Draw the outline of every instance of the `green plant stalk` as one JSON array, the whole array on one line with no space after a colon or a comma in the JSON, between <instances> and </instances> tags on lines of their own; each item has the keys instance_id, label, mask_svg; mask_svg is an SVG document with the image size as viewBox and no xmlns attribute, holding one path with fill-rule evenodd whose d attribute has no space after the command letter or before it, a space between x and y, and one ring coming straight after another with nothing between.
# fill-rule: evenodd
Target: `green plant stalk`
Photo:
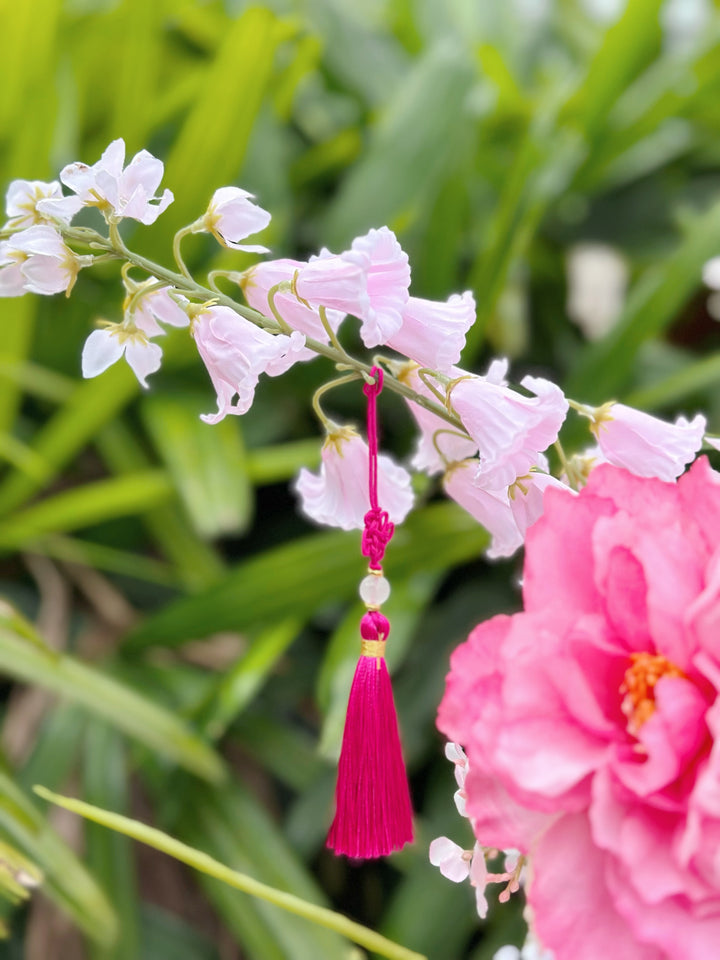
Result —
<instances>
[{"instance_id":1,"label":"green plant stalk","mask_svg":"<svg viewBox=\"0 0 720 960\"><path fill-rule=\"evenodd\" d=\"M173 838L161 831L121 815L112 813L83 802L58 795L41 786L34 786L34 792L44 799L78 815L135 839L243 892L268 902L335 932L389 960L427 960L422 955L410 950L335 912L260 882L221 863L208 855Z\"/></svg>"},{"instance_id":2,"label":"green plant stalk","mask_svg":"<svg viewBox=\"0 0 720 960\"><path fill-rule=\"evenodd\" d=\"M61 227L57 225L67 240L89 246L94 250L100 250L114 254L117 258L125 260L175 288L178 292L201 302L212 302L228 307L249 321L274 334L284 332L277 320L266 316L251 308L240 304L231 297L198 283L193 279L166 268L128 249L124 243L116 227L108 238L86 228ZM418 393L389 373L385 374L384 384L387 388L418 404L465 434L464 427L458 418L443 406ZM314 352L331 360L342 369L353 369L361 376L371 374L371 365L350 356L344 351L306 336L306 346Z\"/></svg>"}]
</instances>

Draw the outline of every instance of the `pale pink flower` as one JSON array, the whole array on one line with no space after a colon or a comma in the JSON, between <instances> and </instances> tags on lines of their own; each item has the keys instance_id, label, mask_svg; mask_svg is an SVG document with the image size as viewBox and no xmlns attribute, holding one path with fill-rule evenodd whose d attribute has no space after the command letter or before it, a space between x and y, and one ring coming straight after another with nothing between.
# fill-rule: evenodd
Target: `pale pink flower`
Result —
<instances>
[{"instance_id":1,"label":"pale pink flower","mask_svg":"<svg viewBox=\"0 0 720 960\"><path fill-rule=\"evenodd\" d=\"M470 876L470 867L473 856L473 851L467 851L449 839L443 836L432 841L429 848L429 858L432 865L437 866L444 877L456 883L462 882Z\"/></svg>"},{"instance_id":2,"label":"pale pink flower","mask_svg":"<svg viewBox=\"0 0 720 960\"><path fill-rule=\"evenodd\" d=\"M318 475L302 468L294 484L295 491L300 495L302 511L314 521L346 530L363 528L365 515L370 509L368 483L369 455L367 443L352 428L338 427L328 434L322 449L322 461ZM378 458L378 498L381 509L388 513L391 522L400 523L409 513L414 501L410 475L387 455L381 454Z\"/></svg>"},{"instance_id":3,"label":"pale pink flower","mask_svg":"<svg viewBox=\"0 0 720 960\"><path fill-rule=\"evenodd\" d=\"M198 350L210 376L217 395L218 413L200 417L209 424L217 423L229 414L242 415L252 406L255 390L261 373L276 376L286 371L297 360L297 354L304 349L305 336L296 331L290 336L271 334L242 317L229 307L211 305L198 314L191 327Z\"/></svg>"},{"instance_id":4,"label":"pale pink flower","mask_svg":"<svg viewBox=\"0 0 720 960\"><path fill-rule=\"evenodd\" d=\"M477 451L477 443L453 429L452 425L413 401L407 400L408 406L420 429L420 433L415 452L411 460L412 466L431 475L444 472L448 464L461 461L474 456ZM400 374L400 380L418 393L437 403L439 402L418 375L418 368L414 365L406 365ZM462 371L452 370L457 375L461 375Z\"/></svg>"},{"instance_id":5,"label":"pale pink flower","mask_svg":"<svg viewBox=\"0 0 720 960\"><path fill-rule=\"evenodd\" d=\"M171 191L166 189L160 198L155 195L163 175L163 163L145 150L139 151L125 168L125 142L118 138L108 146L97 163L91 166L78 161L65 167L60 174L61 181L79 197L83 205L97 207L107 219L131 218L146 224L152 224L174 199ZM51 213L67 206L66 200L53 200L39 202L38 207L43 213Z\"/></svg>"},{"instance_id":6,"label":"pale pink flower","mask_svg":"<svg viewBox=\"0 0 720 960\"><path fill-rule=\"evenodd\" d=\"M510 506L507 490L496 489L490 490L482 488L475 480L478 464L475 458L452 464L444 476L443 485L446 494L478 521L487 530L491 537L491 543L486 555L491 558L510 557L523 544L523 538L519 531Z\"/></svg>"},{"instance_id":7,"label":"pale pink flower","mask_svg":"<svg viewBox=\"0 0 720 960\"><path fill-rule=\"evenodd\" d=\"M478 915L481 919L486 919L489 905L485 894L486 888L491 879L488 870L484 852L479 844L475 844L473 851L473 855L470 866L470 882L475 890L476 908Z\"/></svg>"},{"instance_id":8,"label":"pale pink flower","mask_svg":"<svg viewBox=\"0 0 720 960\"><path fill-rule=\"evenodd\" d=\"M254 195L238 187L222 187L215 191L205 214L194 226L193 232L211 232L223 246L248 252L267 253L269 248L256 244L244 244L240 241L264 229L271 222L271 214L252 202Z\"/></svg>"},{"instance_id":9,"label":"pale pink flower","mask_svg":"<svg viewBox=\"0 0 720 960\"><path fill-rule=\"evenodd\" d=\"M712 259L706 262L703 268L703 281L705 285L715 290L720 290L720 256Z\"/></svg>"},{"instance_id":10,"label":"pale pink flower","mask_svg":"<svg viewBox=\"0 0 720 960\"><path fill-rule=\"evenodd\" d=\"M365 312L369 305L367 289L367 257L360 256L334 255L324 249L321 253L299 268L295 281L295 288L299 297L315 308L323 307L358 316Z\"/></svg>"},{"instance_id":11,"label":"pale pink flower","mask_svg":"<svg viewBox=\"0 0 720 960\"><path fill-rule=\"evenodd\" d=\"M92 256L77 256L63 241L59 233L52 227L46 224L39 224L12 235L8 240L0 242L0 296L17 296L27 291L44 295L50 295L64 291L69 295L76 280L79 270L92 262Z\"/></svg>"},{"instance_id":12,"label":"pale pink flower","mask_svg":"<svg viewBox=\"0 0 720 960\"><path fill-rule=\"evenodd\" d=\"M503 385L490 382L487 378L468 376L458 380L451 389L451 403L469 434L476 441L480 455L480 463L477 473L478 481L485 487L498 489L506 488L520 476L524 476L537 461L537 455L555 441L567 413L568 403L559 387L545 379L526 376L520 384L535 396L528 397Z\"/></svg>"},{"instance_id":13,"label":"pale pink flower","mask_svg":"<svg viewBox=\"0 0 720 960\"><path fill-rule=\"evenodd\" d=\"M25 229L37 224L46 223L51 217L38 208L38 204L42 201L63 199L62 189L59 182L28 181L19 179L11 182L8 188L6 199L6 213L9 218L5 227L16 230ZM72 198L73 202L58 211L58 215L54 218L67 225L82 204L78 198Z\"/></svg>"},{"instance_id":14,"label":"pale pink flower","mask_svg":"<svg viewBox=\"0 0 720 960\"><path fill-rule=\"evenodd\" d=\"M462 748L459 744L448 742L445 748L445 755L450 761L454 763L454 769L455 777L458 788L454 795L454 801L459 814L464 817L466 816L466 794L464 788L466 776L468 771L467 758Z\"/></svg>"},{"instance_id":15,"label":"pale pink flower","mask_svg":"<svg viewBox=\"0 0 720 960\"><path fill-rule=\"evenodd\" d=\"M459 360L467 332L474 322L476 315L475 301L471 292L467 291L461 295L453 294L445 303L410 297L402 313L402 327L382 342L425 367L444 373L448 373Z\"/></svg>"},{"instance_id":16,"label":"pale pink flower","mask_svg":"<svg viewBox=\"0 0 720 960\"><path fill-rule=\"evenodd\" d=\"M526 475L518 478L508 491L511 511L521 537L524 539L527 531L543 514L545 492L550 487L568 492L572 495L574 491L566 484L545 472L532 470Z\"/></svg>"},{"instance_id":17,"label":"pale pink flower","mask_svg":"<svg viewBox=\"0 0 720 960\"><path fill-rule=\"evenodd\" d=\"M529 933L521 949L510 945L501 947L493 956L492 960L555 960L553 953L549 950L545 950L531 933Z\"/></svg>"},{"instance_id":18,"label":"pale pink flower","mask_svg":"<svg viewBox=\"0 0 720 960\"><path fill-rule=\"evenodd\" d=\"M162 350L158 345L151 343L147 333L132 323L105 323L104 328L93 331L86 340L83 348L81 361L83 377L92 378L102 373L124 356L127 362L144 388L148 387L146 377L158 370L161 364Z\"/></svg>"},{"instance_id":19,"label":"pale pink flower","mask_svg":"<svg viewBox=\"0 0 720 960\"><path fill-rule=\"evenodd\" d=\"M366 347L370 348L382 344L389 344L390 338L398 334L403 324L403 311L407 309L409 284L411 278L408 256L402 249L395 235L386 225L377 229L372 229L365 235L354 240L349 251L341 255L347 258L361 257L366 266L368 304L363 311L354 314L361 319L360 335ZM416 359L411 353L405 355ZM417 333L414 340L419 341Z\"/></svg>"},{"instance_id":20,"label":"pale pink flower","mask_svg":"<svg viewBox=\"0 0 720 960\"><path fill-rule=\"evenodd\" d=\"M269 304L268 295L272 288L281 283L292 282L295 274L307 264L290 259L280 259L257 263L240 276L239 284L248 303L252 308L267 316L272 316ZM290 290L275 292L274 301L277 311L289 326L314 339L327 344L330 338L323 325L317 310L300 301ZM326 316L330 327L336 332L346 313L327 309ZM308 359L314 358L315 354L308 350Z\"/></svg>"},{"instance_id":21,"label":"pale pink flower","mask_svg":"<svg viewBox=\"0 0 720 960\"><path fill-rule=\"evenodd\" d=\"M527 532L524 574L524 613L496 617L478 626L454 653L438 720L439 729L468 751L467 809L478 843L497 848L515 847L531 858L527 895L539 939L560 960L688 960L714 956L720 934L720 787L720 664L717 640L720 620L720 477L702 457L676 483L643 478L607 464L595 468L577 497L556 489L546 492L544 516Z\"/></svg>"},{"instance_id":22,"label":"pale pink flower","mask_svg":"<svg viewBox=\"0 0 720 960\"><path fill-rule=\"evenodd\" d=\"M699 413L691 422L681 416L672 424L623 404L611 402L595 410L593 423L591 428L607 461L617 466L623 467L641 477L654 477L668 481L676 479L701 448L706 425L706 419Z\"/></svg>"},{"instance_id":23,"label":"pale pink flower","mask_svg":"<svg viewBox=\"0 0 720 960\"><path fill-rule=\"evenodd\" d=\"M189 325L190 319L182 304L187 304L187 300L183 297L178 295L172 296L169 287L161 287L144 293L140 293L134 303L132 315L135 323L149 336L156 336L165 333L157 321L176 328L183 328ZM152 286L156 281L152 277L145 282L148 287Z\"/></svg>"},{"instance_id":24,"label":"pale pink flower","mask_svg":"<svg viewBox=\"0 0 720 960\"><path fill-rule=\"evenodd\" d=\"M429 849L430 863L439 868L442 875L453 882L459 883L469 878L472 885L475 889L478 916L483 919L487 916L488 903L484 893L489 879L484 851L477 843L472 850L465 850L445 836L432 840Z\"/></svg>"}]
</instances>

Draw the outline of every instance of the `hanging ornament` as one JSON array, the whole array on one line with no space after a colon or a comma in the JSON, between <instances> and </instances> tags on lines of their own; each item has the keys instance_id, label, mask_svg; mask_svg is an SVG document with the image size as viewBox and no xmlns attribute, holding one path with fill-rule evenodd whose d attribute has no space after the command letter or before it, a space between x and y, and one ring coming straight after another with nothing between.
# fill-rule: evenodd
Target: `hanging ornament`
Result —
<instances>
[{"instance_id":1,"label":"hanging ornament","mask_svg":"<svg viewBox=\"0 0 720 960\"><path fill-rule=\"evenodd\" d=\"M336 811L326 844L337 854L359 859L382 858L413 840L412 811L407 776L403 759L391 683L385 660L385 647L391 625L379 609L389 596L391 587L383 575L381 561L395 528L387 513L379 507L377 483L378 449L377 398L383 387L383 371L375 365L370 372L375 379L362 387L367 399L367 428L369 455L369 489L370 509L365 515L361 550L369 560L368 574L360 584L360 596L368 608L360 623L361 649L349 697L336 785Z\"/></svg>"}]
</instances>

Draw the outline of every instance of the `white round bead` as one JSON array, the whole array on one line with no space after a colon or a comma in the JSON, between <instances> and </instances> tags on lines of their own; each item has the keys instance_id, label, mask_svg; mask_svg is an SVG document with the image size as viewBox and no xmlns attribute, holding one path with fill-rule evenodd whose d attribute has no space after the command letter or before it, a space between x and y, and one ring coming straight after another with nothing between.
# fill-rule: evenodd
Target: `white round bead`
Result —
<instances>
[{"instance_id":1,"label":"white round bead","mask_svg":"<svg viewBox=\"0 0 720 960\"><path fill-rule=\"evenodd\" d=\"M390 585L384 576L379 576L371 574L363 579L360 584L359 591L360 596L364 603L369 607L378 607L388 600L390 593Z\"/></svg>"}]
</instances>

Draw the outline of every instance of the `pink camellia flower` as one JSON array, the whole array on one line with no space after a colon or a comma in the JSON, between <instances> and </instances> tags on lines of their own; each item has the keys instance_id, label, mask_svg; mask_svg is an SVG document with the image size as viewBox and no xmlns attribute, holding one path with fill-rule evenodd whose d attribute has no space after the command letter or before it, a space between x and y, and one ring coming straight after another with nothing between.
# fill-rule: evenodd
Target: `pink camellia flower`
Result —
<instances>
[{"instance_id":1,"label":"pink camellia flower","mask_svg":"<svg viewBox=\"0 0 720 960\"><path fill-rule=\"evenodd\" d=\"M506 488L520 476L524 476L536 462L538 453L543 451L556 440L568 409L568 403L559 387L545 379L526 376L520 385L536 396L527 397L501 384L496 384L485 378L469 375L458 380L451 389L451 403L469 434L476 441L480 454L480 465L477 472L478 481L486 488Z\"/></svg>"},{"instance_id":2,"label":"pink camellia flower","mask_svg":"<svg viewBox=\"0 0 720 960\"><path fill-rule=\"evenodd\" d=\"M272 288L282 283L291 283L296 273L307 264L290 259L279 259L258 263L240 275L239 284L248 303L252 308L267 316L272 316L268 296ZM275 292L274 301L276 309L285 322L291 327L310 337L323 343L328 343L330 338L321 321L318 311L303 303L289 290ZM330 327L336 332L346 313L327 309L326 316ZM308 360L316 355L308 350Z\"/></svg>"},{"instance_id":3,"label":"pink camellia flower","mask_svg":"<svg viewBox=\"0 0 720 960\"><path fill-rule=\"evenodd\" d=\"M322 461L318 475L302 468L294 484L294 489L300 495L302 511L314 521L346 530L363 529L365 515L370 509L368 486L369 453L367 444L351 427L335 427L328 435L322 447ZM401 523L410 511L414 502L410 474L386 455L382 454L378 457L378 498L381 509L387 512L392 523Z\"/></svg>"},{"instance_id":4,"label":"pink camellia flower","mask_svg":"<svg viewBox=\"0 0 720 960\"><path fill-rule=\"evenodd\" d=\"M95 206L109 219L132 218L144 224L152 224L174 199L172 192L166 188L161 197L154 196L163 176L163 163L145 150L139 151L125 168L125 140L117 139L108 146L97 163L91 166L78 161L65 167L60 174L61 181L77 195L84 206ZM77 203L74 198L39 200L38 209L45 214L56 216L65 215L67 208Z\"/></svg>"},{"instance_id":5,"label":"pink camellia flower","mask_svg":"<svg viewBox=\"0 0 720 960\"><path fill-rule=\"evenodd\" d=\"M507 490L489 490L482 487L476 482L478 463L477 459L469 459L451 465L444 476L443 485L446 494L477 520L491 534L491 543L486 555L491 558L510 557L523 544L523 538L517 526L509 501Z\"/></svg>"},{"instance_id":6,"label":"pink camellia flower","mask_svg":"<svg viewBox=\"0 0 720 960\"><path fill-rule=\"evenodd\" d=\"M640 477L606 463L595 468L577 497L555 489L547 491L544 516L528 531L523 582L524 613L496 617L478 626L454 653L438 720L439 728L468 752L467 809L478 843L499 848L516 847L531 860L527 896L539 940L560 960L689 960L715 956L720 935L720 747L720 657L720 477L703 457L675 483Z\"/></svg>"},{"instance_id":7,"label":"pink camellia flower","mask_svg":"<svg viewBox=\"0 0 720 960\"><path fill-rule=\"evenodd\" d=\"M30 181L17 179L11 182L8 188L6 199L6 213L8 217L6 228L17 230L25 229L37 224L47 223L50 217L38 208L38 203L49 199L58 200L63 199L61 184L56 181L49 183L38 181ZM67 225L82 204L78 198L72 198L73 203L59 209L56 219Z\"/></svg>"},{"instance_id":8,"label":"pink camellia flower","mask_svg":"<svg viewBox=\"0 0 720 960\"><path fill-rule=\"evenodd\" d=\"M471 292L467 291L461 295L453 294L446 303L410 297L403 311L401 328L382 342L425 367L447 374L459 360L467 332L474 322L476 314L475 301Z\"/></svg>"},{"instance_id":9,"label":"pink camellia flower","mask_svg":"<svg viewBox=\"0 0 720 960\"><path fill-rule=\"evenodd\" d=\"M244 244L240 241L264 229L271 221L271 214L252 202L254 195L238 187L222 187L215 191L205 214L194 225L193 232L211 232L223 246L248 252L267 253L269 248L256 244Z\"/></svg>"},{"instance_id":10,"label":"pink camellia flower","mask_svg":"<svg viewBox=\"0 0 720 960\"><path fill-rule=\"evenodd\" d=\"M191 327L198 350L210 376L217 395L218 410L216 414L202 416L203 422L215 424L229 414L238 415L245 414L252 404L259 377L263 372L273 377L284 373L297 360L297 354L304 350L305 337L296 331L290 336L271 334L242 317L227 306L209 306L198 314ZM237 394L237 401L233 404L233 399Z\"/></svg>"},{"instance_id":11,"label":"pink camellia flower","mask_svg":"<svg viewBox=\"0 0 720 960\"><path fill-rule=\"evenodd\" d=\"M0 242L0 296L18 296L26 292L48 295L63 292L70 294L81 268L92 263L92 256L77 256L63 241L59 233L52 227L46 224L38 224L11 236L8 240Z\"/></svg>"},{"instance_id":12,"label":"pink camellia flower","mask_svg":"<svg viewBox=\"0 0 720 960\"><path fill-rule=\"evenodd\" d=\"M706 425L706 419L699 413L691 422L681 416L672 424L621 403L611 402L595 410L591 428L597 439L599 447L608 462L627 469L638 476L653 477L668 481L676 479L701 448Z\"/></svg>"},{"instance_id":13,"label":"pink camellia flower","mask_svg":"<svg viewBox=\"0 0 720 960\"><path fill-rule=\"evenodd\" d=\"M366 265L368 303L363 312L354 314L361 319L360 335L366 347L370 348L382 344L389 344L390 338L399 334L404 322L403 314L408 304L408 293L411 275L407 253L403 251L395 235L386 225L377 229L372 229L365 235L354 240L349 251L341 255L348 258L360 256ZM412 353L405 353L412 359L417 359ZM415 342L420 339L416 333Z\"/></svg>"}]
</instances>

